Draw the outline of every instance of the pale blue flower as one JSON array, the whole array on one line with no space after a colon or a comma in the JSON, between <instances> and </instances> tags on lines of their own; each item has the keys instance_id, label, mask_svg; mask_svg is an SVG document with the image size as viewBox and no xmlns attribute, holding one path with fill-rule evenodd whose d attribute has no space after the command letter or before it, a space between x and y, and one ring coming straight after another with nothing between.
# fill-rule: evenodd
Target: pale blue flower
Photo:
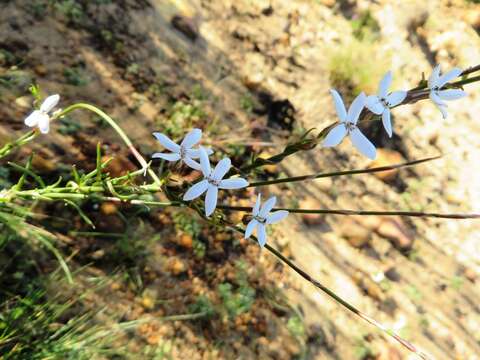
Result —
<instances>
[{"instance_id":1,"label":"pale blue flower","mask_svg":"<svg viewBox=\"0 0 480 360\"><path fill-rule=\"evenodd\" d=\"M276 201L276 197L274 196L270 198L260 207L261 203L261 194L258 195L256 202L252 210L252 214L253 218L248 224L246 228L244 238L249 238L252 234L255 229L257 229L257 238L260 246L263 247L266 243L266 225L274 224L280 221L288 216L289 212L285 210L279 210L271 213L271 211L275 205Z\"/></svg>"}]
</instances>

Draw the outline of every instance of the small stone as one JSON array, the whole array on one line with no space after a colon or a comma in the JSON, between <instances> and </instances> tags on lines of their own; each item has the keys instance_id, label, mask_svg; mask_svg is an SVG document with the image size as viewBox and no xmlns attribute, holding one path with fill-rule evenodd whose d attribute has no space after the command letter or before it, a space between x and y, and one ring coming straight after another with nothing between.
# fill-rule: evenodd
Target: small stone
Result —
<instances>
[{"instance_id":1,"label":"small stone","mask_svg":"<svg viewBox=\"0 0 480 360\"><path fill-rule=\"evenodd\" d=\"M389 269L385 271L385 277L389 280L397 282L401 280L401 277L397 270L393 267L390 267Z\"/></svg>"},{"instance_id":2,"label":"small stone","mask_svg":"<svg viewBox=\"0 0 480 360\"><path fill-rule=\"evenodd\" d=\"M158 345L164 339L158 334L152 334L146 338L147 343L150 345Z\"/></svg>"},{"instance_id":3,"label":"small stone","mask_svg":"<svg viewBox=\"0 0 480 360\"><path fill-rule=\"evenodd\" d=\"M104 202L103 204L102 202L100 209L101 213L108 216L108 215L112 215L116 213L117 213L118 209L116 205L114 203L110 202Z\"/></svg>"},{"instance_id":4,"label":"small stone","mask_svg":"<svg viewBox=\"0 0 480 360\"><path fill-rule=\"evenodd\" d=\"M177 258L171 258L168 262L167 267L167 271L168 271L175 275L178 275L186 271L187 267L184 262Z\"/></svg>"},{"instance_id":5,"label":"small stone","mask_svg":"<svg viewBox=\"0 0 480 360\"><path fill-rule=\"evenodd\" d=\"M15 104L20 107L26 109L31 109L33 112L32 102L30 96L22 96L15 99Z\"/></svg>"},{"instance_id":6,"label":"small stone","mask_svg":"<svg viewBox=\"0 0 480 360\"><path fill-rule=\"evenodd\" d=\"M377 301L382 302L385 300L385 296L383 292L381 287L375 282L366 274L362 272L358 271L354 275L355 281L360 288L369 296Z\"/></svg>"},{"instance_id":7,"label":"small stone","mask_svg":"<svg viewBox=\"0 0 480 360\"><path fill-rule=\"evenodd\" d=\"M143 297L141 303L144 308L149 310L153 309L155 305L155 301L151 296L147 295Z\"/></svg>"},{"instance_id":8,"label":"small stone","mask_svg":"<svg viewBox=\"0 0 480 360\"><path fill-rule=\"evenodd\" d=\"M399 152L392 150L383 148L379 148L377 151L377 156L375 160L370 163L369 168L380 167L398 164L405 161L403 157ZM394 179L397 175L399 169L394 169L392 170L382 171L373 173L376 177L384 181L390 181Z\"/></svg>"},{"instance_id":9,"label":"small stone","mask_svg":"<svg viewBox=\"0 0 480 360\"><path fill-rule=\"evenodd\" d=\"M400 218L388 218L383 220L377 230L376 230L379 235L389 240L398 250L402 251L406 251L411 250L414 240L413 235L411 231Z\"/></svg>"},{"instance_id":10,"label":"small stone","mask_svg":"<svg viewBox=\"0 0 480 360\"><path fill-rule=\"evenodd\" d=\"M303 221L305 225L310 226L315 226L324 224L324 216L321 214L310 213L312 214L302 214L301 216ZM299 207L299 208L304 209L317 209L321 208L320 204L318 202L311 199L305 199L300 202Z\"/></svg>"},{"instance_id":11,"label":"small stone","mask_svg":"<svg viewBox=\"0 0 480 360\"><path fill-rule=\"evenodd\" d=\"M96 260L98 260L104 257L105 253L105 250L101 249L100 249L96 251L91 254L91 257Z\"/></svg>"},{"instance_id":12,"label":"small stone","mask_svg":"<svg viewBox=\"0 0 480 360\"><path fill-rule=\"evenodd\" d=\"M181 246L191 249L193 245L193 237L188 234L182 234L178 239L177 243Z\"/></svg>"},{"instance_id":13,"label":"small stone","mask_svg":"<svg viewBox=\"0 0 480 360\"><path fill-rule=\"evenodd\" d=\"M464 271L464 275L467 279L473 283L475 283L477 278L477 274L474 270L470 268L466 268Z\"/></svg>"},{"instance_id":14,"label":"small stone","mask_svg":"<svg viewBox=\"0 0 480 360\"><path fill-rule=\"evenodd\" d=\"M246 75L242 80L244 85L250 90L255 90L259 88L261 84L265 81L265 76L261 73L257 73L250 75Z\"/></svg>"},{"instance_id":15,"label":"small stone","mask_svg":"<svg viewBox=\"0 0 480 360\"><path fill-rule=\"evenodd\" d=\"M352 219L347 219L341 223L340 228L340 233L350 244L352 246L356 248L361 248L365 246L370 242L371 238L371 231L368 229L360 225L359 223Z\"/></svg>"},{"instance_id":16,"label":"small stone","mask_svg":"<svg viewBox=\"0 0 480 360\"><path fill-rule=\"evenodd\" d=\"M192 19L185 16L179 15L174 15L171 20L171 24L175 29L179 31L189 39L189 40L194 41L197 39L198 35L198 30L196 25Z\"/></svg>"},{"instance_id":17,"label":"small stone","mask_svg":"<svg viewBox=\"0 0 480 360\"><path fill-rule=\"evenodd\" d=\"M44 65L40 64L34 67L34 71L37 75L41 76L45 76L47 73L47 69Z\"/></svg>"},{"instance_id":18,"label":"small stone","mask_svg":"<svg viewBox=\"0 0 480 360\"><path fill-rule=\"evenodd\" d=\"M117 291L121 289L122 285L118 282L114 282L110 285L110 289L114 291Z\"/></svg>"}]
</instances>

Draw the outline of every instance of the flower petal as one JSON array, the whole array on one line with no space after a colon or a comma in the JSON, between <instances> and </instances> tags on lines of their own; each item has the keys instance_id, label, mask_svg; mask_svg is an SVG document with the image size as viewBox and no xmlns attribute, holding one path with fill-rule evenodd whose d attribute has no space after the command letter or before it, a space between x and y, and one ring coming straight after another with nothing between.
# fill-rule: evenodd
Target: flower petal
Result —
<instances>
[{"instance_id":1,"label":"flower petal","mask_svg":"<svg viewBox=\"0 0 480 360\"><path fill-rule=\"evenodd\" d=\"M39 116L38 123L38 127L41 133L46 134L49 132L50 124L50 117L45 113L41 113Z\"/></svg>"},{"instance_id":2,"label":"flower petal","mask_svg":"<svg viewBox=\"0 0 480 360\"><path fill-rule=\"evenodd\" d=\"M378 96L372 95L367 97L366 102L366 107L372 112L378 115L382 114L382 113L385 109L385 107L380 100Z\"/></svg>"},{"instance_id":3,"label":"flower petal","mask_svg":"<svg viewBox=\"0 0 480 360\"><path fill-rule=\"evenodd\" d=\"M447 106L438 95L438 92L436 91L430 91L429 96L430 98L436 105L441 106Z\"/></svg>"},{"instance_id":4,"label":"flower petal","mask_svg":"<svg viewBox=\"0 0 480 360\"><path fill-rule=\"evenodd\" d=\"M441 90L437 92L438 96L443 100L454 100L459 99L468 95L466 92L460 89L449 89L445 90Z\"/></svg>"},{"instance_id":5,"label":"flower petal","mask_svg":"<svg viewBox=\"0 0 480 360\"><path fill-rule=\"evenodd\" d=\"M448 113L446 107L447 106L442 106L437 104L437 108L438 108L442 115L443 119L446 119L448 115Z\"/></svg>"},{"instance_id":6,"label":"flower petal","mask_svg":"<svg viewBox=\"0 0 480 360\"><path fill-rule=\"evenodd\" d=\"M359 116L363 109L365 105L366 99L366 95L362 92L356 97L350 106L347 115L347 119L346 121L356 124L358 120Z\"/></svg>"},{"instance_id":7,"label":"flower petal","mask_svg":"<svg viewBox=\"0 0 480 360\"><path fill-rule=\"evenodd\" d=\"M390 71L388 72L387 72L379 83L378 94L380 97L385 98L388 93L388 90L391 84L392 80L392 72Z\"/></svg>"},{"instance_id":8,"label":"flower petal","mask_svg":"<svg viewBox=\"0 0 480 360\"><path fill-rule=\"evenodd\" d=\"M354 130L350 132L350 138L353 144L357 149L360 152L365 156L373 160L374 159L376 158L376 151L375 146L371 143L369 139L365 137L361 131L357 128L354 129Z\"/></svg>"},{"instance_id":9,"label":"flower petal","mask_svg":"<svg viewBox=\"0 0 480 360\"><path fill-rule=\"evenodd\" d=\"M209 184L207 180L203 180L191 186L188 190L184 195L183 198L184 201L189 201L194 199L198 197L204 193L207 189Z\"/></svg>"},{"instance_id":10,"label":"flower petal","mask_svg":"<svg viewBox=\"0 0 480 360\"><path fill-rule=\"evenodd\" d=\"M216 207L217 203L218 193L218 189L216 186L210 185L208 188L205 199L205 214L207 217L211 215L214 211Z\"/></svg>"},{"instance_id":11,"label":"flower petal","mask_svg":"<svg viewBox=\"0 0 480 360\"><path fill-rule=\"evenodd\" d=\"M219 188L224 189L238 189L242 188L247 187L249 183L245 179L241 178L228 178L230 179L225 179L220 181L219 186Z\"/></svg>"},{"instance_id":12,"label":"flower petal","mask_svg":"<svg viewBox=\"0 0 480 360\"><path fill-rule=\"evenodd\" d=\"M24 121L25 125L30 126L28 127L33 127L38 125L39 119L42 115L42 113L38 110L34 110Z\"/></svg>"},{"instance_id":13,"label":"flower petal","mask_svg":"<svg viewBox=\"0 0 480 360\"><path fill-rule=\"evenodd\" d=\"M391 118L391 114L389 109L385 109L385 110L382 115L382 122L385 129L389 137L392 137L392 133L393 133L392 129Z\"/></svg>"},{"instance_id":14,"label":"flower petal","mask_svg":"<svg viewBox=\"0 0 480 360\"><path fill-rule=\"evenodd\" d=\"M335 89L331 89L330 92L332 96L334 101L337 114L339 118L342 122L346 120L347 114L345 106L343 101L340 95Z\"/></svg>"},{"instance_id":15,"label":"flower petal","mask_svg":"<svg viewBox=\"0 0 480 360\"><path fill-rule=\"evenodd\" d=\"M244 236L245 239L249 238L252 234L254 230L258 224L258 221L254 219L252 219L247 225Z\"/></svg>"},{"instance_id":16,"label":"flower petal","mask_svg":"<svg viewBox=\"0 0 480 360\"><path fill-rule=\"evenodd\" d=\"M189 167L195 170L201 171L201 167L199 163L192 159L188 156L186 156L185 158L184 156L183 162Z\"/></svg>"},{"instance_id":17,"label":"flower petal","mask_svg":"<svg viewBox=\"0 0 480 360\"><path fill-rule=\"evenodd\" d=\"M180 146L174 142L172 140L162 133L156 132L152 133L155 137L161 144L163 146L167 149L173 152L177 152L177 154L180 150Z\"/></svg>"},{"instance_id":18,"label":"flower petal","mask_svg":"<svg viewBox=\"0 0 480 360\"><path fill-rule=\"evenodd\" d=\"M259 212L261 201L261 193L259 193L256 200L255 204L252 210L252 214L253 216L257 216Z\"/></svg>"},{"instance_id":19,"label":"flower petal","mask_svg":"<svg viewBox=\"0 0 480 360\"><path fill-rule=\"evenodd\" d=\"M437 65L433 70L428 80L428 87L431 88L435 87L437 86L440 75L441 68L440 65Z\"/></svg>"},{"instance_id":20,"label":"flower petal","mask_svg":"<svg viewBox=\"0 0 480 360\"><path fill-rule=\"evenodd\" d=\"M285 210L280 210L269 214L266 218L266 223L269 224L273 224L278 222L288 216L289 212Z\"/></svg>"},{"instance_id":21,"label":"flower petal","mask_svg":"<svg viewBox=\"0 0 480 360\"><path fill-rule=\"evenodd\" d=\"M407 94L407 92L405 91L395 91L391 93L386 97L386 99L389 106L389 107L393 107L396 106L402 102L406 98Z\"/></svg>"},{"instance_id":22,"label":"flower petal","mask_svg":"<svg viewBox=\"0 0 480 360\"><path fill-rule=\"evenodd\" d=\"M163 159L169 161L176 161L180 160L180 154L176 153L154 153L152 156L152 158L158 158Z\"/></svg>"},{"instance_id":23,"label":"flower petal","mask_svg":"<svg viewBox=\"0 0 480 360\"><path fill-rule=\"evenodd\" d=\"M216 166L212 174L213 179L218 180L216 181L221 180L230 169L231 165L231 162L229 158L222 158Z\"/></svg>"},{"instance_id":24,"label":"flower petal","mask_svg":"<svg viewBox=\"0 0 480 360\"><path fill-rule=\"evenodd\" d=\"M331 129L323 141L322 144L323 147L332 147L338 145L343 139L346 135L347 133L347 129L345 125L346 124L341 123Z\"/></svg>"},{"instance_id":25,"label":"flower petal","mask_svg":"<svg viewBox=\"0 0 480 360\"><path fill-rule=\"evenodd\" d=\"M199 150L199 154L201 170L204 176L206 177L210 176L211 170L212 172L209 159L208 155L206 151L203 147L200 147Z\"/></svg>"},{"instance_id":26,"label":"flower petal","mask_svg":"<svg viewBox=\"0 0 480 360\"><path fill-rule=\"evenodd\" d=\"M194 159L196 159L200 157L200 154L199 149L187 149L186 151L187 155ZM209 156L213 154L215 152L210 148L204 148L207 153Z\"/></svg>"},{"instance_id":27,"label":"flower petal","mask_svg":"<svg viewBox=\"0 0 480 360\"><path fill-rule=\"evenodd\" d=\"M188 133L182 141L181 144L185 149L189 149L200 141L202 136L202 132L199 128L195 128Z\"/></svg>"},{"instance_id":28,"label":"flower petal","mask_svg":"<svg viewBox=\"0 0 480 360\"><path fill-rule=\"evenodd\" d=\"M40 106L40 111L47 113L51 111L58 103L60 99L60 96L57 94L47 97Z\"/></svg>"},{"instance_id":29,"label":"flower petal","mask_svg":"<svg viewBox=\"0 0 480 360\"><path fill-rule=\"evenodd\" d=\"M448 115L447 109L447 105L445 103L441 102L434 102L435 105L441 113L444 120L445 119L446 119Z\"/></svg>"},{"instance_id":30,"label":"flower petal","mask_svg":"<svg viewBox=\"0 0 480 360\"><path fill-rule=\"evenodd\" d=\"M259 223L257 227L257 238L260 246L263 247L266 243L267 238L266 229L264 224Z\"/></svg>"},{"instance_id":31,"label":"flower petal","mask_svg":"<svg viewBox=\"0 0 480 360\"><path fill-rule=\"evenodd\" d=\"M439 78L436 84L436 86L437 86L441 88L442 87L447 83L460 75L463 71L462 69L458 68L453 68L453 69L441 76Z\"/></svg>"},{"instance_id":32,"label":"flower petal","mask_svg":"<svg viewBox=\"0 0 480 360\"><path fill-rule=\"evenodd\" d=\"M276 201L276 197L275 196L271 196L267 201L265 201L259 212L258 216L262 218L266 218L267 215L275 205Z\"/></svg>"}]
</instances>

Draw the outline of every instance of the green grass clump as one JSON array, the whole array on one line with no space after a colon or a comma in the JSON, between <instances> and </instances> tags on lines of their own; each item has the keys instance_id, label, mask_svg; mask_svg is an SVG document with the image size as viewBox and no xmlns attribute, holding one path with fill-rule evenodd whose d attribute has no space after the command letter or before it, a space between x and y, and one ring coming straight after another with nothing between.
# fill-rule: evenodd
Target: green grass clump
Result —
<instances>
[{"instance_id":1,"label":"green grass clump","mask_svg":"<svg viewBox=\"0 0 480 360\"><path fill-rule=\"evenodd\" d=\"M176 138L182 137L185 133L185 129L190 129L196 124L206 119L207 115L202 106L202 101L196 99L189 102L180 100L175 102L172 106L169 112L169 120L165 130L167 135Z\"/></svg>"},{"instance_id":2,"label":"green grass clump","mask_svg":"<svg viewBox=\"0 0 480 360\"><path fill-rule=\"evenodd\" d=\"M64 16L72 23L78 25L83 22L85 18L85 14L81 5L75 0L64 0L58 1L55 2L55 9Z\"/></svg>"},{"instance_id":3,"label":"green grass clump","mask_svg":"<svg viewBox=\"0 0 480 360\"><path fill-rule=\"evenodd\" d=\"M58 296L50 297L45 290L36 288L21 296L11 297L0 305L0 359L28 359L32 360L57 359L71 359L79 360L97 358L100 354L113 356L122 354L122 350L114 344L118 336L119 332L137 326L137 322L122 323L111 326L98 325L95 320L96 311L82 309L81 302L82 296L77 295L67 300L62 300ZM58 285L58 278L55 283ZM51 281L56 281L52 277Z\"/></svg>"},{"instance_id":4,"label":"green grass clump","mask_svg":"<svg viewBox=\"0 0 480 360\"><path fill-rule=\"evenodd\" d=\"M358 15L358 17L351 21L352 28L354 37L361 41L363 40L376 41L380 36L380 27L378 23L372 15L370 11L366 11Z\"/></svg>"},{"instance_id":5,"label":"green grass clump","mask_svg":"<svg viewBox=\"0 0 480 360\"><path fill-rule=\"evenodd\" d=\"M70 68L66 68L63 73L66 80L68 84L76 86L84 86L88 84L88 80L87 79L83 73L83 70L78 67L72 67Z\"/></svg>"},{"instance_id":6,"label":"green grass clump","mask_svg":"<svg viewBox=\"0 0 480 360\"><path fill-rule=\"evenodd\" d=\"M234 318L243 313L248 312L251 308L254 302L255 298L255 290L249 286L241 286L236 289L234 287L231 283L223 283L218 286L218 290L223 306L227 313L230 318Z\"/></svg>"},{"instance_id":7,"label":"green grass clump","mask_svg":"<svg viewBox=\"0 0 480 360\"><path fill-rule=\"evenodd\" d=\"M349 43L332 51L328 66L330 77L330 81L333 87L341 93L347 104L351 102L356 95L363 91L370 94L376 93L378 83L387 71L390 61L390 56L383 54L381 58L378 55L377 47L374 43L352 39Z\"/></svg>"}]
</instances>

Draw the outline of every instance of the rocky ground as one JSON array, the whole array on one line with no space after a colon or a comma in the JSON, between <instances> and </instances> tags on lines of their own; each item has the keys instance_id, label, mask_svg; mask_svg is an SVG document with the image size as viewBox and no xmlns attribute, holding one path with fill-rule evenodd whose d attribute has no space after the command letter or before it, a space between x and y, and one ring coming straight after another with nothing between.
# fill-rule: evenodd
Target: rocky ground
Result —
<instances>
[{"instance_id":1,"label":"rocky ground","mask_svg":"<svg viewBox=\"0 0 480 360\"><path fill-rule=\"evenodd\" d=\"M372 94L385 71L393 70L395 88L413 88L438 62L446 69L454 66L467 67L480 63L480 7L473 1L300 1L279 0L193 1L168 0L74 1L16 1L3 1L0 16L0 134L1 143L24 131L23 119L32 107L27 85L36 80L45 94L61 93L63 106L79 100L97 105L119 121L146 157L159 148L150 133L159 130L179 139L192 125L203 128L209 144L231 155L237 164L246 160L245 147L266 156L280 151L288 140L311 128L322 129L334 121L335 113L328 89L335 87L350 100L360 89ZM144 214L107 204L89 211L97 222L99 231L131 234L128 241L73 234L64 224L47 223L65 240L61 247L81 270L79 289L91 277L108 278L108 285L90 295L84 307L105 305L107 309L97 321L106 323L144 318L152 319L117 341L128 348L129 358L195 358L350 359L354 358L403 359L412 356L396 343L356 317L284 267L268 254L230 232L220 232L192 220L192 213L169 211ZM327 286L366 313L395 330L436 359L477 359L480 352L479 277L480 225L472 220L441 220L376 217L314 216L292 215L271 234L271 243ZM394 137L389 140L377 122L363 128L380 149L374 164L357 154L348 142L334 149L317 149L287 158L281 165L268 167L268 176L295 175L379 165L441 154L442 159L390 174L328 178L294 185L265 187L261 192L277 195L284 206L378 210L416 210L436 212L480 212L479 133L480 85L466 86L469 98L451 103L446 121L432 104L424 101L394 110ZM79 112L55 125L53 133L34 146L36 170L53 179L70 164L92 169L97 140L103 142L105 154L117 157L109 171L119 173L135 166L113 132L99 120ZM161 317L204 312L209 305L223 309L213 318L160 321ZM67 218L74 215L59 204L38 209L52 216ZM232 201L247 205L254 199L254 192L246 192ZM80 218L73 223L77 230L85 230ZM21 160L30 150L25 150L12 159Z\"/></svg>"}]
</instances>

